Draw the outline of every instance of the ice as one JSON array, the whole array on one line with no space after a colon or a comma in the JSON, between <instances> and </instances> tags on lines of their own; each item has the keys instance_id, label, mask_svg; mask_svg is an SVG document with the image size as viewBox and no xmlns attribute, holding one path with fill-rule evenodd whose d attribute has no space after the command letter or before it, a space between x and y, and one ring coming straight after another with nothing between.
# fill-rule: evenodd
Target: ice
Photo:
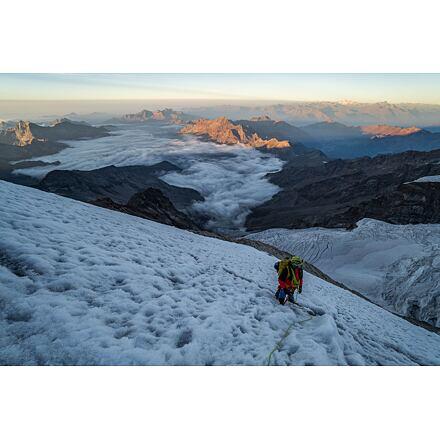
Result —
<instances>
[{"instance_id":1,"label":"ice","mask_svg":"<svg viewBox=\"0 0 440 440\"><path fill-rule=\"evenodd\" d=\"M290 326L290 332L270 359L273 365L385 365L440 364L440 336L416 326L348 292L307 273L299 306L280 306L273 297L277 277L273 267L276 258L250 247L203 236L7 182L0 183L0 364L39 365L266 365L271 352Z\"/></svg>"},{"instance_id":2,"label":"ice","mask_svg":"<svg viewBox=\"0 0 440 440\"><path fill-rule=\"evenodd\" d=\"M357 223L357 227L353 231L319 228L301 230L272 229L249 236L275 246L288 252L299 254L306 258L335 279L368 296L374 301L400 314L422 320L436 326L440 326L440 269L439 265L440 243L440 225L435 224L403 225L394 225L371 219L365 219Z\"/></svg>"}]
</instances>

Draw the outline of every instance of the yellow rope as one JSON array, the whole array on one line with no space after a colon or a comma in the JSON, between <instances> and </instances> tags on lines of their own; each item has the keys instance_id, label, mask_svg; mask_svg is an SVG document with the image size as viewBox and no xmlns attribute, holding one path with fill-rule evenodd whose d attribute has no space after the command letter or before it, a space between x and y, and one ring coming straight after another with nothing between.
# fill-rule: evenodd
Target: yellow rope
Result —
<instances>
[{"instance_id":1,"label":"yellow rope","mask_svg":"<svg viewBox=\"0 0 440 440\"><path fill-rule=\"evenodd\" d=\"M268 357L267 366L270 366L271 358L275 351L280 349L284 341L289 335L292 328L294 324L301 324L312 319L315 316L311 316L311 317L302 321L298 322L294 322L290 324L284 333L282 337L276 344L272 351L270 353Z\"/></svg>"}]
</instances>

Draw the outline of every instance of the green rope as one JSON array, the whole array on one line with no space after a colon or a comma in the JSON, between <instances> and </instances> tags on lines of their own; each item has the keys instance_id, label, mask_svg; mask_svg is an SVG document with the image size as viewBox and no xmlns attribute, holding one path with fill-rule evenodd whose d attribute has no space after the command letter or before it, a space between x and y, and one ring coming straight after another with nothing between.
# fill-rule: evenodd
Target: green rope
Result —
<instances>
[{"instance_id":1,"label":"green rope","mask_svg":"<svg viewBox=\"0 0 440 440\"><path fill-rule=\"evenodd\" d=\"M272 356L274 352L280 349L284 341L289 335L291 330L295 323L296 324L301 324L310 320L315 316L311 316L311 317L302 321L298 322L294 322L290 324L284 333L282 337L276 344L272 351L270 353L268 357L267 366L270 366Z\"/></svg>"}]
</instances>

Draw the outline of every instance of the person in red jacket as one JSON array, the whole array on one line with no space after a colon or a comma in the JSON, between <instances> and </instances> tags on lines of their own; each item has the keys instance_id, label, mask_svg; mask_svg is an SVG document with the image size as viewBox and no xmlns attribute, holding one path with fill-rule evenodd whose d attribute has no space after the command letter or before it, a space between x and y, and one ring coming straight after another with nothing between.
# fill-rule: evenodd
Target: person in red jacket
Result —
<instances>
[{"instance_id":1,"label":"person in red jacket","mask_svg":"<svg viewBox=\"0 0 440 440\"><path fill-rule=\"evenodd\" d=\"M282 306L288 300L294 304L294 293L297 289L299 294L302 292L303 280L303 260L297 256L292 256L292 257L278 262L274 265L278 273L278 288L275 295Z\"/></svg>"}]
</instances>

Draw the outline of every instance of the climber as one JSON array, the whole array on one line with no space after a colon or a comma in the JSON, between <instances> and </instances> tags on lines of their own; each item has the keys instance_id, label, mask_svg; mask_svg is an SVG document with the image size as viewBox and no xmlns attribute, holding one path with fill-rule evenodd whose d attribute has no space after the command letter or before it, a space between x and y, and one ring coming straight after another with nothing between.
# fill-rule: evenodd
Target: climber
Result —
<instances>
[{"instance_id":1,"label":"climber","mask_svg":"<svg viewBox=\"0 0 440 440\"><path fill-rule=\"evenodd\" d=\"M277 262L274 266L278 273L278 288L275 295L276 298L283 306L287 300L294 303L294 293L297 289L299 294L302 292L303 278L303 259L297 256L292 256L292 257Z\"/></svg>"}]
</instances>

